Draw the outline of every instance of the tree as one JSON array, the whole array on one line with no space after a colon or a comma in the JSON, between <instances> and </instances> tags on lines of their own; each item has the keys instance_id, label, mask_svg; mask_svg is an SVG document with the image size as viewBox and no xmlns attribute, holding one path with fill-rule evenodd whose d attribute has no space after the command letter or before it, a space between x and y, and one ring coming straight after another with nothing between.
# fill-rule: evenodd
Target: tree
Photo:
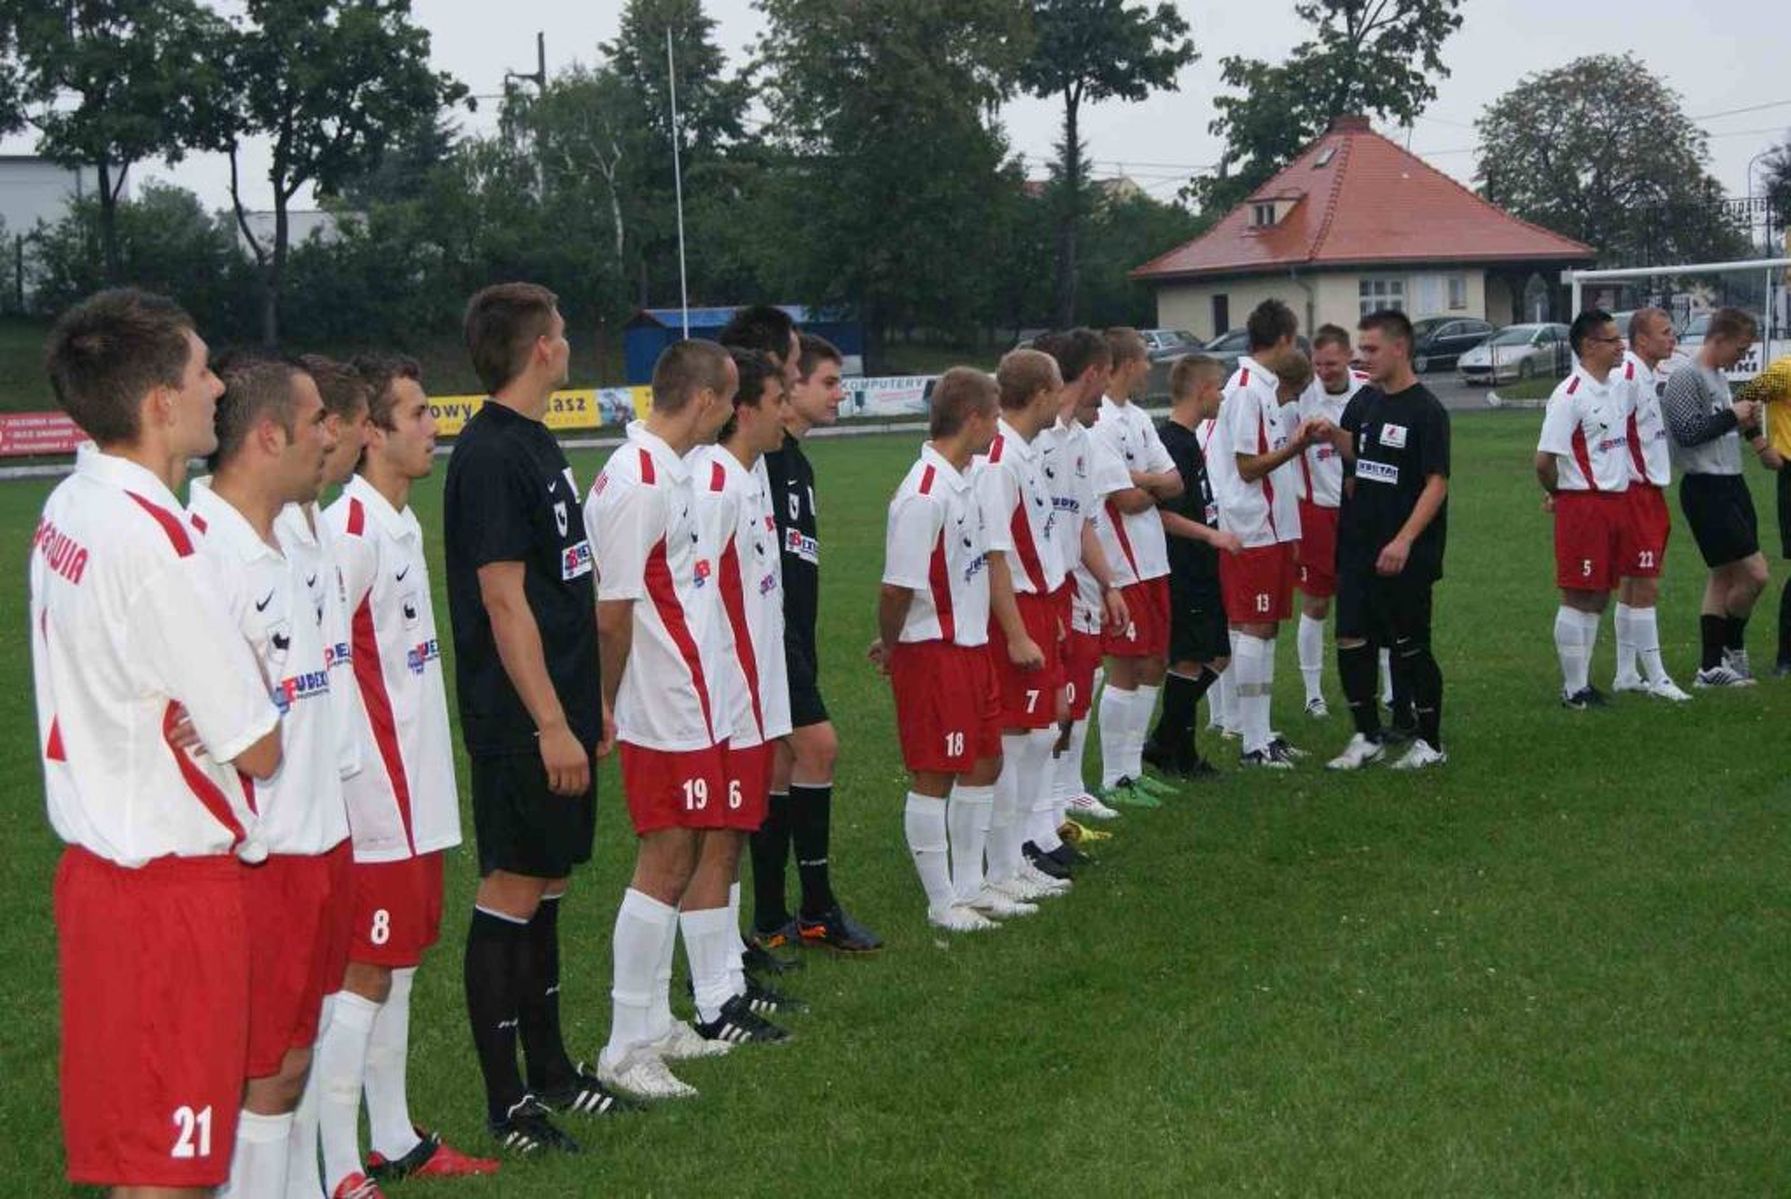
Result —
<instances>
[{"instance_id":1,"label":"tree","mask_svg":"<svg viewBox=\"0 0 1791 1199\"><path fill-rule=\"evenodd\" d=\"M1226 146L1216 175L1195 180L1186 192L1206 213L1223 214L1268 179L1338 116L1349 114L1376 116L1408 124L1436 97L1435 81L1450 75L1441 58L1441 46L1463 22L1458 10L1463 0L1308 0L1295 6L1296 13L1313 27L1314 37L1296 46L1280 65L1231 55L1221 60L1222 82L1234 92L1214 99L1218 114L1208 130L1225 138Z\"/></svg>"},{"instance_id":2,"label":"tree","mask_svg":"<svg viewBox=\"0 0 1791 1199\"><path fill-rule=\"evenodd\" d=\"M384 153L368 171L344 180L337 190L336 198L350 208L365 210L378 203L396 203L415 199L424 193L431 175L442 168L452 156L461 137L457 122L446 109L422 114L410 125L395 130Z\"/></svg>"},{"instance_id":3,"label":"tree","mask_svg":"<svg viewBox=\"0 0 1791 1199\"><path fill-rule=\"evenodd\" d=\"M1777 145L1764 161L1762 174L1770 221L1780 231L1791 230L1791 135L1786 140Z\"/></svg>"},{"instance_id":4,"label":"tree","mask_svg":"<svg viewBox=\"0 0 1791 1199\"><path fill-rule=\"evenodd\" d=\"M1735 256L1745 249L1745 236L1721 205L1722 189L1708 173L1707 136L1685 115L1678 96L1631 54L1590 56L1525 78L1489 105L1476 123L1481 142L1476 169L1485 197L1516 215L1593 246L1603 261L1625 265L1714 260Z\"/></svg>"},{"instance_id":5,"label":"tree","mask_svg":"<svg viewBox=\"0 0 1791 1199\"><path fill-rule=\"evenodd\" d=\"M1077 233L1082 214L1084 171L1079 119L1081 104L1113 99L1143 101L1152 90L1175 90L1177 70L1198 58L1185 21L1170 3L1161 3L1153 10L1143 5L1129 6L1125 0L1036 0L1031 9L1035 46L1020 74L1021 86L1038 97L1062 99L1063 133L1059 147L1054 294L1056 322L1061 328L1073 324L1077 289Z\"/></svg>"},{"instance_id":6,"label":"tree","mask_svg":"<svg viewBox=\"0 0 1791 1199\"><path fill-rule=\"evenodd\" d=\"M122 279L116 213L132 165L154 156L177 163L187 149L208 141L221 116L215 100L223 88L217 59L228 26L193 0L66 0L26 6L16 25L25 93L32 98L32 120L42 133L40 151L54 162L75 169L90 167L97 173L98 229L106 283Z\"/></svg>"},{"instance_id":7,"label":"tree","mask_svg":"<svg viewBox=\"0 0 1791 1199\"><path fill-rule=\"evenodd\" d=\"M262 339L270 345L279 340L282 283L289 250L289 206L306 185L327 197L377 164L395 135L467 95L464 86L428 66L430 34L411 20L409 0L244 0L249 24L234 37L229 67L238 108L222 145L230 157L232 200L237 222L263 274ZM272 161L268 176L274 203L274 230L269 242L253 234L239 172L241 139L258 133L272 139Z\"/></svg>"}]
</instances>

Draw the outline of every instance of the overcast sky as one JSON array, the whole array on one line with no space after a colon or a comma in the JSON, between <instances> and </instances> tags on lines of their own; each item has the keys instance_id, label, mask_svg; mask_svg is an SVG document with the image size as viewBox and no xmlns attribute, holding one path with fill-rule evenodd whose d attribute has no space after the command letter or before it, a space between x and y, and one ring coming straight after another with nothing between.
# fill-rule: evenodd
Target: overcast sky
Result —
<instances>
[{"instance_id":1,"label":"overcast sky","mask_svg":"<svg viewBox=\"0 0 1791 1199\"><path fill-rule=\"evenodd\" d=\"M1713 171L1731 196L1744 194L1748 160L1791 129L1791 72L1786 69L1791 23L1783 0L1741 0L1707 7L1678 0L1636 0L1563 8L1558 0L1467 0L1464 26L1443 48L1452 76L1439 82L1439 97L1410 132L1410 147L1438 167L1471 183L1476 137L1471 124L1487 104L1525 75L1591 53L1632 51L1681 94L1687 112L1709 132ZM1221 144L1207 132L1222 57L1231 53L1278 60L1305 34L1289 0L1247 4L1180 1L1202 58L1181 73L1178 90L1135 105L1109 103L1084 111L1083 132L1098 175L1128 174L1161 198L1171 198L1189 173L1216 162ZM549 70L598 60L597 46L616 32L622 0L506 0L500 5L451 0L413 0L416 17L432 31L434 61L481 95L499 92L505 69L533 70L535 31L546 33ZM1012 146L1041 174L1057 135L1059 109L1051 102L1022 98L1003 111ZM223 159L201 155L172 172L158 164L139 169L140 177L173 178L217 207L228 203L228 169ZM742 61L763 23L750 0L705 0L727 53ZM496 122L494 100L462 119L467 130L486 130ZM264 176L266 153L254 153L244 175ZM4 149L29 152L30 139L14 137ZM272 204L263 185L251 195L256 206ZM1382 130L1403 139L1405 130Z\"/></svg>"}]
</instances>

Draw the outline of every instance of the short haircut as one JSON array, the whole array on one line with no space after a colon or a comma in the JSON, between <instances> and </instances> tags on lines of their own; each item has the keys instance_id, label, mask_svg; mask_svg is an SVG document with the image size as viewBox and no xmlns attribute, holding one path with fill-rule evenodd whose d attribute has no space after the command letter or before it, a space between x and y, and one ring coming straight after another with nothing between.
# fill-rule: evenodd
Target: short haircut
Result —
<instances>
[{"instance_id":1,"label":"short haircut","mask_svg":"<svg viewBox=\"0 0 1791 1199\"><path fill-rule=\"evenodd\" d=\"M1173 362L1169 374L1169 388L1172 399L1179 400L1192 394L1204 378L1224 378L1224 365L1217 359L1204 354L1190 354L1178 358Z\"/></svg>"},{"instance_id":2,"label":"short haircut","mask_svg":"<svg viewBox=\"0 0 1791 1199\"><path fill-rule=\"evenodd\" d=\"M972 415L990 411L998 405L1000 390L994 377L976 368L959 366L951 368L940 377L930 396L929 436L935 439L949 437L958 433Z\"/></svg>"},{"instance_id":3,"label":"short haircut","mask_svg":"<svg viewBox=\"0 0 1791 1199\"><path fill-rule=\"evenodd\" d=\"M1577 356L1581 354L1584 342L1596 331L1606 325L1613 324L1613 317L1609 312L1601 308L1592 308L1581 311L1574 319L1569 329L1569 340L1572 351Z\"/></svg>"},{"instance_id":4,"label":"short haircut","mask_svg":"<svg viewBox=\"0 0 1791 1199\"><path fill-rule=\"evenodd\" d=\"M1148 348L1141 334L1133 327L1117 326L1106 329L1104 335L1113 366L1118 366L1148 357Z\"/></svg>"},{"instance_id":5,"label":"short haircut","mask_svg":"<svg viewBox=\"0 0 1791 1199\"><path fill-rule=\"evenodd\" d=\"M1103 336L1088 327L1078 327L1070 330L1046 335L1049 340L1048 346L1042 344L1037 347L1051 354L1058 362L1062 378L1067 382L1079 379L1089 368L1110 364L1113 357Z\"/></svg>"},{"instance_id":6,"label":"short haircut","mask_svg":"<svg viewBox=\"0 0 1791 1199\"><path fill-rule=\"evenodd\" d=\"M1312 382L1314 371L1309 356L1296 347L1289 347L1281 351L1265 357L1261 364L1276 376L1278 384L1300 393Z\"/></svg>"},{"instance_id":7,"label":"short haircut","mask_svg":"<svg viewBox=\"0 0 1791 1199\"><path fill-rule=\"evenodd\" d=\"M1061 385L1060 372L1053 357L1039 350L1022 348L1010 351L999 361L996 378L1000 393L1000 405L1003 411L1016 411L1026 408L1039 392Z\"/></svg>"},{"instance_id":8,"label":"short haircut","mask_svg":"<svg viewBox=\"0 0 1791 1199\"><path fill-rule=\"evenodd\" d=\"M1245 322L1250 350L1254 351L1271 347L1285 338L1292 338L1298 331L1298 322L1291 308L1278 298L1261 301L1252 311Z\"/></svg>"},{"instance_id":9,"label":"short haircut","mask_svg":"<svg viewBox=\"0 0 1791 1199\"><path fill-rule=\"evenodd\" d=\"M1623 330L1623 335L1633 342L1636 338L1647 336L1649 327L1657 321L1668 326L1672 325L1673 319L1664 308L1639 308L1629 314L1629 328Z\"/></svg>"},{"instance_id":10,"label":"short haircut","mask_svg":"<svg viewBox=\"0 0 1791 1199\"><path fill-rule=\"evenodd\" d=\"M763 402L766 382L774 382L780 391L785 386L782 368L764 352L734 348L729 351L738 372L739 384L733 400L735 415L731 415L717 436L718 441L725 442L733 436L738 426L738 409L744 406L756 408Z\"/></svg>"},{"instance_id":11,"label":"short haircut","mask_svg":"<svg viewBox=\"0 0 1791 1199\"><path fill-rule=\"evenodd\" d=\"M1311 344L1315 351L1328 345L1336 346L1347 351L1351 346L1351 338L1347 329L1335 324L1327 323L1320 326L1314 333Z\"/></svg>"},{"instance_id":12,"label":"short haircut","mask_svg":"<svg viewBox=\"0 0 1791 1199\"><path fill-rule=\"evenodd\" d=\"M1054 330L1048 330L1040 333L1031 339L1029 347L1016 347L1020 348L1032 348L1048 354L1059 361L1060 371L1063 365L1059 347L1064 334ZM1066 373L1064 380L1068 381L1069 377Z\"/></svg>"},{"instance_id":13,"label":"short haircut","mask_svg":"<svg viewBox=\"0 0 1791 1199\"><path fill-rule=\"evenodd\" d=\"M422 383L421 365L416 359L397 353L377 352L357 356L353 362L354 368L368 390L369 418L378 427L389 430L394 428L395 384L398 379L408 379Z\"/></svg>"},{"instance_id":14,"label":"short haircut","mask_svg":"<svg viewBox=\"0 0 1791 1199\"><path fill-rule=\"evenodd\" d=\"M251 431L264 419L274 419L290 438L295 434L294 381L308 373L297 359L263 351L239 351L219 360L216 369L226 388L216 404L214 423L218 446L207 461L213 470L235 458L246 445Z\"/></svg>"},{"instance_id":15,"label":"short haircut","mask_svg":"<svg viewBox=\"0 0 1791 1199\"><path fill-rule=\"evenodd\" d=\"M651 380L652 408L666 415L675 415L683 410L698 391L708 387L720 394L726 388L726 365L729 360L729 350L714 342L695 338L675 341L662 351L655 365Z\"/></svg>"},{"instance_id":16,"label":"short haircut","mask_svg":"<svg viewBox=\"0 0 1791 1199\"><path fill-rule=\"evenodd\" d=\"M45 365L58 405L91 438L100 445L129 444L138 438L141 405L147 394L157 387L179 388L192 350L186 334L194 328L192 318L170 299L132 288L101 291L69 309L55 323L46 342Z\"/></svg>"},{"instance_id":17,"label":"short haircut","mask_svg":"<svg viewBox=\"0 0 1791 1199\"><path fill-rule=\"evenodd\" d=\"M1757 336L1758 322L1751 313L1737 307L1721 307L1712 314L1707 330L1707 340L1722 339L1728 340L1751 339Z\"/></svg>"},{"instance_id":18,"label":"short haircut","mask_svg":"<svg viewBox=\"0 0 1791 1199\"><path fill-rule=\"evenodd\" d=\"M1408 357L1415 338L1411 320L1401 311L1394 309L1380 309L1365 316L1358 322L1357 329L1362 332L1373 330L1380 332L1391 341L1402 342Z\"/></svg>"},{"instance_id":19,"label":"short haircut","mask_svg":"<svg viewBox=\"0 0 1791 1199\"><path fill-rule=\"evenodd\" d=\"M784 364L789 354L789 342L796 325L790 315L782 309L772 305L756 304L737 309L722 330L717 340L726 347L754 350L772 355L779 364Z\"/></svg>"},{"instance_id":20,"label":"short haircut","mask_svg":"<svg viewBox=\"0 0 1791 1199\"><path fill-rule=\"evenodd\" d=\"M800 349L798 364L798 377L805 382L821 364L829 361L843 366L844 358L842 353L833 343L818 335L802 331L798 337Z\"/></svg>"},{"instance_id":21,"label":"short haircut","mask_svg":"<svg viewBox=\"0 0 1791 1199\"><path fill-rule=\"evenodd\" d=\"M326 413L344 420L352 420L362 408L370 405L370 391L367 381L354 366L319 354L300 355L299 362L317 385Z\"/></svg>"},{"instance_id":22,"label":"short haircut","mask_svg":"<svg viewBox=\"0 0 1791 1199\"><path fill-rule=\"evenodd\" d=\"M549 335L558 297L551 291L536 284L513 282L489 286L476 293L467 304L463 330L476 375L487 392L495 395L523 372L536 339Z\"/></svg>"}]
</instances>

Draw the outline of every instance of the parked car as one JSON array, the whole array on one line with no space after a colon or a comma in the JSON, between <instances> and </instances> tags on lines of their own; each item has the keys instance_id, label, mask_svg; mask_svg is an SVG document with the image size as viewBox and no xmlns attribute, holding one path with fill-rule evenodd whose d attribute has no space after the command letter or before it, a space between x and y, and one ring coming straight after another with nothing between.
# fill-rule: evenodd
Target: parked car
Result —
<instances>
[{"instance_id":1,"label":"parked car","mask_svg":"<svg viewBox=\"0 0 1791 1199\"><path fill-rule=\"evenodd\" d=\"M1201 352L1218 360L1228 372L1235 370L1239 359L1249 353L1249 336L1246 328L1236 328L1219 335L1200 347ZM1310 356L1312 347L1305 335L1296 335L1296 344L1300 350Z\"/></svg>"},{"instance_id":2,"label":"parked car","mask_svg":"<svg viewBox=\"0 0 1791 1199\"><path fill-rule=\"evenodd\" d=\"M1691 315L1679 333L1677 352L1689 358L1695 356L1705 341L1714 311L1705 311ZM1764 324L1758 313L1749 313L1755 318L1757 330L1764 330Z\"/></svg>"},{"instance_id":3,"label":"parked car","mask_svg":"<svg viewBox=\"0 0 1791 1199\"><path fill-rule=\"evenodd\" d=\"M1431 317L1414 322L1413 368L1417 373L1454 367L1464 352L1480 344L1497 332L1497 328L1487 321L1467 318Z\"/></svg>"},{"instance_id":4,"label":"parked car","mask_svg":"<svg viewBox=\"0 0 1791 1199\"><path fill-rule=\"evenodd\" d=\"M1543 376L1562 376L1570 369L1572 360L1568 338L1568 326L1560 323L1528 323L1509 326L1460 356L1458 364L1462 380L1467 383L1493 383Z\"/></svg>"},{"instance_id":5,"label":"parked car","mask_svg":"<svg viewBox=\"0 0 1791 1199\"><path fill-rule=\"evenodd\" d=\"M1140 329L1140 333L1146 344L1148 357L1154 362L1183 356L1202 350L1202 343L1192 334L1183 330L1161 329Z\"/></svg>"}]
</instances>

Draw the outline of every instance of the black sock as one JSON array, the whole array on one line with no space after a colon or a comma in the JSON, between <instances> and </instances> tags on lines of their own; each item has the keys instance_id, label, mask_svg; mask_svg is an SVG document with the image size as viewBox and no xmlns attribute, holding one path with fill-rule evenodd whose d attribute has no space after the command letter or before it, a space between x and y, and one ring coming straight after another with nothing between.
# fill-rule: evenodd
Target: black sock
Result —
<instances>
[{"instance_id":1,"label":"black sock","mask_svg":"<svg viewBox=\"0 0 1791 1199\"><path fill-rule=\"evenodd\" d=\"M1162 706L1157 725L1151 735L1151 741L1160 750L1170 752L1183 743L1192 724L1200 693L1196 679L1170 671L1165 677L1162 692Z\"/></svg>"},{"instance_id":2,"label":"black sock","mask_svg":"<svg viewBox=\"0 0 1791 1199\"><path fill-rule=\"evenodd\" d=\"M1380 698L1376 693L1380 682L1380 655L1371 640L1358 645L1341 645L1337 647L1337 681L1343 685L1343 698L1348 701L1350 718L1356 722L1356 731L1366 737L1379 737L1381 730Z\"/></svg>"},{"instance_id":3,"label":"black sock","mask_svg":"<svg viewBox=\"0 0 1791 1199\"><path fill-rule=\"evenodd\" d=\"M1748 620L1746 616L1739 617L1730 615L1724 618L1724 648L1733 651L1739 651L1745 649L1745 630Z\"/></svg>"},{"instance_id":4,"label":"black sock","mask_svg":"<svg viewBox=\"0 0 1791 1199\"><path fill-rule=\"evenodd\" d=\"M820 784L792 784L790 794L790 818L791 840L795 853L801 889L801 914L814 919L826 913L836 902L830 887L828 862L832 783Z\"/></svg>"},{"instance_id":5,"label":"black sock","mask_svg":"<svg viewBox=\"0 0 1791 1199\"><path fill-rule=\"evenodd\" d=\"M518 1011L516 983L528 926L475 908L468 932L464 961L464 980L467 1009L476 1051L487 1090L488 1114L492 1120L501 1120L525 1093L517 1063L516 1050Z\"/></svg>"},{"instance_id":6,"label":"black sock","mask_svg":"<svg viewBox=\"0 0 1791 1199\"><path fill-rule=\"evenodd\" d=\"M1701 645L1701 669L1709 671L1722 663L1727 620L1721 615L1701 614L1700 619Z\"/></svg>"},{"instance_id":7,"label":"black sock","mask_svg":"<svg viewBox=\"0 0 1791 1199\"><path fill-rule=\"evenodd\" d=\"M1419 737L1435 749L1442 749L1440 733L1443 682L1440 669L1427 643L1400 642L1395 645L1394 656L1405 660L1406 674L1411 686L1413 704Z\"/></svg>"},{"instance_id":8,"label":"black sock","mask_svg":"<svg viewBox=\"0 0 1791 1199\"><path fill-rule=\"evenodd\" d=\"M1777 659L1780 664L1791 663L1791 580L1788 580L1781 593L1778 623L1778 644Z\"/></svg>"},{"instance_id":9,"label":"black sock","mask_svg":"<svg viewBox=\"0 0 1791 1199\"><path fill-rule=\"evenodd\" d=\"M527 929L518 958L523 967L517 980L518 1022L529 1089L537 1093L568 1085L575 1079L575 1069L565 1049L560 1018L560 955L557 931L560 898L544 897Z\"/></svg>"},{"instance_id":10,"label":"black sock","mask_svg":"<svg viewBox=\"0 0 1791 1199\"><path fill-rule=\"evenodd\" d=\"M1210 665L1202 664L1199 675L1190 683L1193 689L1189 710L1187 730L1178 750L1189 762L1198 762L1201 758L1197 743L1197 731L1200 726L1198 706L1207 693L1217 682L1220 676Z\"/></svg>"},{"instance_id":11,"label":"black sock","mask_svg":"<svg viewBox=\"0 0 1791 1199\"><path fill-rule=\"evenodd\" d=\"M790 922L791 916L787 908L786 871L791 838L790 821L790 797L788 792L770 792L766 818L750 838L750 854L753 864L754 930L761 933L772 933Z\"/></svg>"}]
</instances>

